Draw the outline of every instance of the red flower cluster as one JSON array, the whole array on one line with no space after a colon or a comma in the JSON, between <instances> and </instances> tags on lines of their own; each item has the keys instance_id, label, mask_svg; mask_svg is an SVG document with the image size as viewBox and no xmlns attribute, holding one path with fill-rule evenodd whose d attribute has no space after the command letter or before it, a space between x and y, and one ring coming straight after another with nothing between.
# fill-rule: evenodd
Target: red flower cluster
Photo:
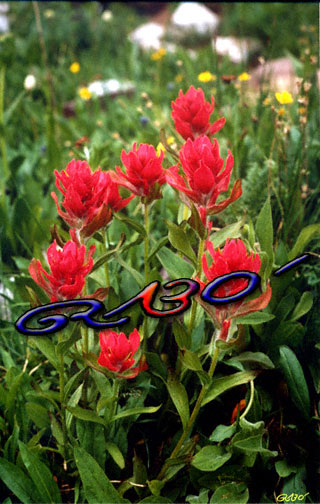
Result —
<instances>
[{"instance_id":1,"label":"red flower cluster","mask_svg":"<svg viewBox=\"0 0 320 504\"><path fill-rule=\"evenodd\" d=\"M132 367L135 363L134 356L138 350L140 345L140 336L136 328L130 335L128 340L123 332L117 333L111 330L107 330L100 332L99 337L101 352L98 359L98 363L109 370L116 373L116 376L123 378L134 378L142 371L146 370L148 367L146 363L141 359L137 367ZM126 373L127 371L131 374Z\"/></svg>"},{"instance_id":2,"label":"red flower cluster","mask_svg":"<svg viewBox=\"0 0 320 504\"><path fill-rule=\"evenodd\" d=\"M172 104L172 117L174 121L176 129L186 141L188 138L195 139L197 136L205 134L212 135L219 131L225 125L225 118L223 117L210 125L209 118L214 109L214 98L211 96L211 104L205 101L204 92L200 89L196 90L192 85L184 96L182 90L179 91L179 96Z\"/></svg>"},{"instance_id":3,"label":"red flower cluster","mask_svg":"<svg viewBox=\"0 0 320 504\"><path fill-rule=\"evenodd\" d=\"M232 240L227 239L226 243L222 251L220 249L214 250L213 244L207 240L207 248L212 258L212 262L209 268L205 253L202 257L202 263L203 271L209 282L220 276L242 270L258 273L261 265L261 261L258 254L248 253L244 244L240 239ZM227 340L228 332L230 325L230 318L239 317L264 308L268 305L271 297L271 289L268 284L266 291L257 298L247 301L242 300L217 307L213 307L203 304L203 306L210 314L217 324L221 329L219 339ZM216 289L214 295L220 297L230 296L239 292L247 286L248 281L244 279L234 279L227 282ZM199 281L203 289L205 285L200 279Z\"/></svg>"},{"instance_id":4,"label":"red flower cluster","mask_svg":"<svg viewBox=\"0 0 320 504\"><path fill-rule=\"evenodd\" d=\"M183 176L179 175L179 169L178 165L174 166L167 170L166 177L167 182L187 196L184 202L188 204L188 199L193 201L198 208L201 219L204 225L206 225L206 217L220 212L231 203L240 197L242 193L241 180L239 179L235 182L230 196L225 200L219 203L216 203L219 194L227 190L229 185L230 177L233 166L233 157L229 150L224 171L223 168L224 162L219 153L219 146L216 139L213 144L207 136L197 137L193 142L190 137L180 151L179 156L183 171Z\"/></svg>"},{"instance_id":5,"label":"red flower cluster","mask_svg":"<svg viewBox=\"0 0 320 504\"><path fill-rule=\"evenodd\" d=\"M122 172L119 166L115 167L117 173L111 172L112 180L117 183L128 188L134 194L144 199L145 203L161 197L160 187L165 183L165 172L162 166L163 153L158 157L154 148L152 145L140 144L137 150L135 142L132 149L128 154L123 150L121 154L121 160L126 169L126 173Z\"/></svg>"},{"instance_id":6,"label":"red flower cluster","mask_svg":"<svg viewBox=\"0 0 320 504\"><path fill-rule=\"evenodd\" d=\"M125 207L134 196L125 199L121 199L117 184L113 182L108 172L103 172L99 169L93 173L88 163L84 161L77 161L73 160L67 165L66 170L62 170L60 174L56 169L55 171L57 187L64 197L62 204L66 212L62 211L59 206L57 196L54 192L50 193L56 204L59 215L71 226L79 230L81 238L87 238L99 229L107 225L112 220L112 211L118 211Z\"/></svg>"},{"instance_id":7,"label":"red flower cluster","mask_svg":"<svg viewBox=\"0 0 320 504\"><path fill-rule=\"evenodd\" d=\"M47 259L51 272L50 274L46 272L42 266L40 261L33 258L29 267L29 272L32 278L50 297L51 302L63 300L73 299L82 292L85 282L85 277L91 270L93 266L93 261L92 256L95 250L95 245L91 245L85 259L86 249L84 245L78 247L74 241L69 241L64 245L63 249L57 246L55 239L47 251Z\"/></svg>"}]
</instances>

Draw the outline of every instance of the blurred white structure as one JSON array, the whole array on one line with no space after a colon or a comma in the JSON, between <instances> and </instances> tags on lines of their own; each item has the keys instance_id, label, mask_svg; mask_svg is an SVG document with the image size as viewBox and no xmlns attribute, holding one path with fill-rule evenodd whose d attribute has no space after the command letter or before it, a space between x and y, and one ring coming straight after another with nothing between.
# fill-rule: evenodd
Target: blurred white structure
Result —
<instances>
[{"instance_id":1,"label":"blurred white structure","mask_svg":"<svg viewBox=\"0 0 320 504\"><path fill-rule=\"evenodd\" d=\"M142 25L136 29L129 35L129 39L134 43L138 44L142 49L147 50L157 50L163 47L161 41L163 37L165 32L165 28L161 24L150 22Z\"/></svg>"},{"instance_id":2,"label":"blurred white structure","mask_svg":"<svg viewBox=\"0 0 320 504\"><path fill-rule=\"evenodd\" d=\"M0 2L0 33L5 33L9 31L9 21L7 13L8 13L9 9L9 4L6 2Z\"/></svg>"},{"instance_id":3,"label":"blurred white structure","mask_svg":"<svg viewBox=\"0 0 320 504\"><path fill-rule=\"evenodd\" d=\"M115 96L119 94L124 94L132 92L135 90L135 85L129 81L125 82L120 82L116 79L110 79L104 81L100 80L92 82L88 86L89 91L94 95L99 97L106 96Z\"/></svg>"},{"instance_id":4,"label":"blurred white structure","mask_svg":"<svg viewBox=\"0 0 320 504\"><path fill-rule=\"evenodd\" d=\"M239 39L232 37L223 37L217 36L215 40L213 40L212 45L214 51L219 55L224 56L228 56L231 62L235 63L248 62L249 54L256 51L260 48L260 44L257 40L248 38L244 39Z\"/></svg>"},{"instance_id":5,"label":"blurred white structure","mask_svg":"<svg viewBox=\"0 0 320 504\"><path fill-rule=\"evenodd\" d=\"M182 2L176 9L172 15L170 22L171 29L175 31L177 35L181 34L181 36L190 35L206 36L212 37L215 33L220 22L219 17L210 10L203 4L195 2Z\"/></svg>"}]
</instances>

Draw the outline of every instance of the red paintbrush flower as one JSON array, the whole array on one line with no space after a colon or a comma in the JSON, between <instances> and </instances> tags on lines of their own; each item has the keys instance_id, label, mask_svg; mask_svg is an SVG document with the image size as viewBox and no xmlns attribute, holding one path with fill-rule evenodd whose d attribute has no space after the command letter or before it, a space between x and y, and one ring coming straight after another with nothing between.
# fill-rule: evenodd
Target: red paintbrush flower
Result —
<instances>
[{"instance_id":1,"label":"red paintbrush flower","mask_svg":"<svg viewBox=\"0 0 320 504\"><path fill-rule=\"evenodd\" d=\"M86 249L85 245L78 247L76 243L70 240L65 244L63 248L57 246L56 239L47 250L47 259L50 269L50 274L45 270L39 260L33 258L29 267L29 272L32 278L50 297L50 302L73 299L82 292L85 282L85 277L91 270L93 266L93 261L92 256L95 250L95 245L91 245L86 256Z\"/></svg>"},{"instance_id":2,"label":"red paintbrush flower","mask_svg":"<svg viewBox=\"0 0 320 504\"><path fill-rule=\"evenodd\" d=\"M232 413L230 424L231 423L232 425L235 421L237 417L238 413L239 410L240 414L245 408L246 404L245 403L245 399L242 399L235 407Z\"/></svg>"},{"instance_id":3,"label":"red paintbrush flower","mask_svg":"<svg viewBox=\"0 0 320 504\"><path fill-rule=\"evenodd\" d=\"M148 203L161 197L160 187L165 183L165 172L162 166L163 153L158 157L154 148L152 145L140 144L137 150L135 141L132 149L128 154L123 150L121 154L121 160L127 170L124 174L118 165L115 172L111 172L112 180L123 186L127 187L133 194L143 198L143 203Z\"/></svg>"},{"instance_id":4,"label":"red paintbrush flower","mask_svg":"<svg viewBox=\"0 0 320 504\"><path fill-rule=\"evenodd\" d=\"M179 91L179 95L177 99L171 103L172 107L172 117L174 121L176 129L186 141L188 138L195 139L197 136L205 134L212 135L219 131L225 125L225 118L223 117L212 124L210 124L209 119L214 109L214 98L211 96L211 104L205 101L204 92L200 89L195 89L192 85L184 96L182 90Z\"/></svg>"},{"instance_id":5,"label":"red paintbrush flower","mask_svg":"<svg viewBox=\"0 0 320 504\"><path fill-rule=\"evenodd\" d=\"M146 370L148 367L142 358L137 366L133 367L136 362L134 356L138 350L140 345L140 335L136 328L130 335L128 339L123 332L117 333L110 329L99 333L99 338L101 350L97 363L115 373L117 377L126 378L134 378L142 371ZM129 374L125 372L131 372Z\"/></svg>"},{"instance_id":6,"label":"red paintbrush flower","mask_svg":"<svg viewBox=\"0 0 320 504\"><path fill-rule=\"evenodd\" d=\"M213 144L207 136L197 137L194 141L189 138L180 151L179 156L183 171L183 175L179 175L179 169L178 165L169 168L166 173L166 181L181 192L181 198L187 205L189 200L193 201L198 209L203 224L206 225L206 217L220 212L231 203L240 197L242 193L241 180L239 179L235 182L230 196L222 202L216 203L219 194L226 191L229 185L231 172L233 167L233 156L229 150L225 168L223 169L224 162L219 153L219 145L216 138Z\"/></svg>"},{"instance_id":7,"label":"red paintbrush flower","mask_svg":"<svg viewBox=\"0 0 320 504\"><path fill-rule=\"evenodd\" d=\"M85 239L92 235L99 229L107 225L112 220L112 212L119 211L130 202L133 196L126 199L120 198L118 187L116 183L112 181L109 172L103 172L99 169L93 172L87 162L73 160L67 165L66 170L62 170L60 174L56 169L55 171L57 187L64 197L62 202L65 212L60 209L57 196L54 192L50 193L57 205L58 214L71 226L80 231L80 236Z\"/></svg>"},{"instance_id":8,"label":"red paintbrush flower","mask_svg":"<svg viewBox=\"0 0 320 504\"><path fill-rule=\"evenodd\" d=\"M203 272L210 283L220 276L238 271L246 271L258 273L261 265L261 261L258 254L248 253L244 244L241 239L231 240L227 239L224 247L221 251L218 247L215 251L212 242L207 241L207 248L213 261L209 267L205 252L202 257L202 264ZM243 316L254 311L264 309L269 303L271 296L271 288L268 284L266 290L258 297L249 301L243 299L223 305L216 306L208 305L198 296L198 301L210 315L214 321L221 330L218 338L226 341L230 324L230 319ZM212 295L219 297L231 296L239 292L248 286L248 280L239 278L241 279L231 279L216 289ZM198 279L203 290L205 283Z\"/></svg>"}]
</instances>

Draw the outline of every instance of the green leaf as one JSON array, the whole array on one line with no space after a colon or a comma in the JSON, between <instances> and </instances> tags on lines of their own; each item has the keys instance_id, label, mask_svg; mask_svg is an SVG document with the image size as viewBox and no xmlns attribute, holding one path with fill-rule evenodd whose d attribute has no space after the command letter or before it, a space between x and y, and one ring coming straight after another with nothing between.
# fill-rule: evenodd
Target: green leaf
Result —
<instances>
[{"instance_id":1,"label":"green leaf","mask_svg":"<svg viewBox=\"0 0 320 504\"><path fill-rule=\"evenodd\" d=\"M208 497L209 491L210 490L202 488L204 489L201 489L198 496L194 495L190 495L186 496L186 502L188 502L190 504L200 504L207 503L208 501Z\"/></svg>"},{"instance_id":2,"label":"green leaf","mask_svg":"<svg viewBox=\"0 0 320 504\"><path fill-rule=\"evenodd\" d=\"M91 410L87 410L78 406L67 406L67 410L74 416L82 420L89 421L101 424L101 425L105 425L105 421L95 413L95 412Z\"/></svg>"},{"instance_id":3,"label":"green leaf","mask_svg":"<svg viewBox=\"0 0 320 504\"><path fill-rule=\"evenodd\" d=\"M229 365L240 363L250 363L257 364L259 368L266 369L272 369L275 367L273 363L267 355L261 352L243 352L237 356L228 360L226 363Z\"/></svg>"},{"instance_id":4,"label":"green leaf","mask_svg":"<svg viewBox=\"0 0 320 504\"><path fill-rule=\"evenodd\" d=\"M48 414L48 410L44 407L36 403L32 402L27 402L26 405L26 409L28 414L30 418L35 424L35 425L41 429L42 428L51 426L50 425L50 420Z\"/></svg>"},{"instance_id":5,"label":"green leaf","mask_svg":"<svg viewBox=\"0 0 320 504\"><path fill-rule=\"evenodd\" d=\"M176 318L173 319L172 328L177 345L181 349L190 348L191 344L191 338L190 334L186 329L184 325Z\"/></svg>"},{"instance_id":6,"label":"green leaf","mask_svg":"<svg viewBox=\"0 0 320 504\"><path fill-rule=\"evenodd\" d=\"M109 250L98 258L95 262L91 272L95 271L97 269L110 259L117 252L118 252L121 247L125 241L126 237L124 233L122 233L119 241L117 245L111 250Z\"/></svg>"},{"instance_id":7,"label":"green leaf","mask_svg":"<svg viewBox=\"0 0 320 504\"><path fill-rule=\"evenodd\" d=\"M16 400L18 392L25 375L26 374L22 371L20 374L15 377L10 387L10 389L6 397L6 407L9 416L13 415L14 411L15 400ZM10 373L7 373L7 377L8 375Z\"/></svg>"},{"instance_id":8,"label":"green leaf","mask_svg":"<svg viewBox=\"0 0 320 504\"><path fill-rule=\"evenodd\" d=\"M164 487L165 483L164 481L156 480L150 480L152 481L147 481L148 486L151 492L154 496L159 497L162 489Z\"/></svg>"},{"instance_id":9,"label":"green leaf","mask_svg":"<svg viewBox=\"0 0 320 504\"><path fill-rule=\"evenodd\" d=\"M139 502L139 504L171 504L172 502L171 500L166 497L152 495L152 496L147 497Z\"/></svg>"},{"instance_id":10,"label":"green leaf","mask_svg":"<svg viewBox=\"0 0 320 504\"><path fill-rule=\"evenodd\" d=\"M232 442L232 446L236 448L245 453L245 455L252 458L253 463L255 459L255 456L259 453L264 454L270 456L276 456L278 453L275 451L271 451L263 447L262 442L265 431L264 426L264 422L260 421L255 423L251 423L245 419L241 419L239 423L241 430L233 437ZM252 462L249 466L253 466Z\"/></svg>"},{"instance_id":11,"label":"green leaf","mask_svg":"<svg viewBox=\"0 0 320 504\"><path fill-rule=\"evenodd\" d=\"M72 395L69 400L67 404L67 408L70 407L75 407L78 403L81 397L82 393L83 384L82 382ZM66 421L67 429L69 429L70 428L73 416L72 415L69 411L66 411Z\"/></svg>"},{"instance_id":12,"label":"green leaf","mask_svg":"<svg viewBox=\"0 0 320 504\"><path fill-rule=\"evenodd\" d=\"M303 416L307 419L309 419L310 407L310 399L307 385L302 368L294 352L288 346L281 346L279 349L280 354L279 365L286 379L292 400Z\"/></svg>"},{"instance_id":13,"label":"green leaf","mask_svg":"<svg viewBox=\"0 0 320 504\"><path fill-rule=\"evenodd\" d=\"M235 435L233 446L237 448L246 452L252 452L263 453L267 454L271 456L277 456L279 452L275 451L271 451L267 449L262 446L262 434L252 435L248 433L247 437L237 440Z\"/></svg>"},{"instance_id":14,"label":"green leaf","mask_svg":"<svg viewBox=\"0 0 320 504\"><path fill-rule=\"evenodd\" d=\"M75 461L79 471L84 488L85 495L89 504L99 504L106 503L115 504L130 503L127 499L122 498L113 486L107 477L104 470L99 465L91 455L86 452L83 448L75 447L74 452Z\"/></svg>"},{"instance_id":15,"label":"green leaf","mask_svg":"<svg viewBox=\"0 0 320 504\"><path fill-rule=\"evenodd\" d=\"M239 317L235 318L235 322L238 324L248 325L252 325L261 324L269 321L275 318L275 315L266 312L262 312L256 311L258 312L253 312L249 314L242 317Z\"/></svg>"},{"instance_id":16,"label":"green leaf","mask_svg":"<svg viewBox=\"0 0 320 504\"><path fill-rule=\"evenodd\" d=\"M125 465L125 461L123 456L120 450L116 444L112 442L109 441L105 443L105 446L107 450L115 462L120 468L120 469L124 469Z\"/></svg>"},{"instance_id":17,"label":"green leaf","mask_svg":"<svg viewBox=\"0 0 320 504\"><path fill-rule=\"evenodd\" d=\"M15 495L18 499L27 504L36 502L39 500L35 494L35 489L34 484L30 478L17 466L11 463L4 458L0 458L0 478L5 484Z\"/></svg>"},{"instance_id":18,"label":"green leaf","mask_svg":"<svg viewBox=\"0 0 320 504\"><path fill-rule=\"evenodd\" d=\"M289 464L288 463L286 460L280 460L275 463L275 468L279 476L282 478L288 477L289 475L293 473L297 473L298 470L296 466L293 466Z\"/></svg>"},{"instance_id":19,"label":"green leaf","mask_svg":"<svg viewBox=\"0 0 320 504\"><path fill-rule=\"evenodd\" d=\"M311 292L307 291L308 292L303 292L303 293L299 302L297 306L296 306L292 315L290 318L290 321L295 321L302 317L304 315L309 312L309 311L312 307L313 303L313 297Z\"/></svg>"},{"instance_id":20,"label":"green leaf","mask_svg":"<svg viewBox=\"0 0 320 504\"><path fill-rule=\"evenodd\" d=\"M162 265L166 270L169 275L171 280L183 278L191 278L194 272L193 266L178 256L172 251L166 247L164 247L158 251L157 256L159 260Z\"/></svg>"},{"instance_id":21,"label":"green leaf","mask_svg":"<svg viewBox=\"0 0 320 504\"><path fill-rule=\"evenodd\" d=\"M182 227L179 226L167 220L165 220L169 230L168 237L170 242L174 248L180 251L187 257L191 260L195 268L197 264L197 258L190 244L187 236Z\"/></svg>"},{"instance_id":22,"label":"green leaf","mask_svg":"<svg viewBox=\"0 0 320 504\"><path fill-rule=\"evenodd\" d=\"M20 93L10 105L4 113L4 125L7 125L9 122L13 113L15 112L15 110L21 101L25 96L26 95L26 91L24 90L20 92Z\"/></svg>"},{"instance_id":23,"label":"green leaf","mask_svg":"<svg viewBox=\"0 0 320 504\"><path fill-rule=\"evenodd\" d=\"M213 446L209 445L211 446L206 446L199 451L193 458L191 465L196 468L203 471L212 472L214 471L223 465L231 458L232 454L231 452L226 452L222 446Z\"/></svg>"},{"instance_id":24,"label":"green leaf","mask_svg":"<svg viewBox=\"0 0 320 504\"><path fill-rule=\"evenodd\" d=\"M58 486L56 482L53 478L53 476L48 467L42 462L39 459L23 442L19 441L19 445L21 457L34 484L38 491L41 502L54 504L62 501L61 498Z\"/></svg>"},{"instance_id":25,"label":"green leaf","mask_svg":"<svg viewBox=\"0 0 320 504\"><path fill-rule=\"evenodd\" d=\"M243 372L236 373L229 376L224 377L213 380L206 393L202 402L202 406L208 403L213 400L224 392L236 386L241 385L247 383L255 378L259 373L259 371L241 371Z\"/></svg>"},{"instance_id":26,"label":"green leaf","mask_svg":"<svg viewBox=\"0 0 320 504\"><path fill-rule=\"evenodd\" d=\"M169 374L167 384L168 391L171 398L177 410L183 425L183 429L185 429L188 422L190 416L189 409L189 401L187 393L185 388L182 383L179 382L175 374L169 370Z\"/></svg>"},{"instance_id":27,"label":"green leaf","mask_svg":"<svg viewBox=\"0 0 320 504\"><path fill-rule=\"evenodd\" d=\"M144 227L139 223L135 220L130 218L125 215L118 212L117 211L114 215L115 218L127 224L129 228L129 229L133 229L135 230L144 237L146 237L146 232Z\"/></svg>"},{"instance_id":28,"label":"green leaf","mask_svg":"<svg viewBox=\"0 0 320 504\"><path fill-rule=\"evenodd\" d=\"M36 336L38 337L33 337L29 339L29 343L32 343L32 345L37 347L45 356L53 366L57 369L59 368L59 361L55 351L55 346L49 337L41 336Z\"/></svg>"},{"instance_id":29,"label":"green leaf","mask_svg":"<svg viewBox=\"0 0 320 504\"><path fill-rule=\"evenodd\" d=\"M246 486L242 483L238 484L234 482L221 486L215 491L210 500L210 504L246 504L249 499L249 492Z\"/></svg>"},{"instance_id":30,"label":"green leaf","mask_svg":"<svg viewBox=\"0 0 320 504\"><path fill-rule=\"evenodd\" d=\"M225 439L229 439L235 432L237 428L236 423L233 424L228 426L222 424L217 426L209 438L210 441L215 442L221 442L225 440Z\"/></svg>"},{"instance_id":31,"label":"green leaf","mask_svg":"<svg viewBox=\"0 0 320 504\"><path fill-rule=\"evenodd\" d=\"M197 354L186 349L182 350L181 351L181 361L186 368L196 371L202 371L202 366L199 358Z\"/></svg>"},{"instance_id":32,"label":"green leaf","mask_svg":"<svg viewBox=\"0 0 320 504\"><path fill-rule=\"evenodd\" d=\"M119 413L113 416L110 420L110 422L113 422L118 419L128 417L132 415L138 415L146 413L154 413L159 410L160 406L161 407L161 403L159 406L149 407L141 407L133 408L126 410L122 411Z\"/></svg>"},{"instance_id":33,"label":"green leaf","mask_svg":"<svg viewBox=\"0 0 320 504\"><path fill-rule=\"evenodd\" d=\"M154 255L168 242L168 238L167 237L163 237L163 238L156 242L156 243L152 248L149 254L148 258L148 262L150 262Z\"/></svg>"},{"instance_id":34,"label":"green leaf","mask_svg":"<svg viewBox=\"0 0 320 504\"><path fill-rule=\"evenodd\" d=\"M59 423L55 417L53 416L52 415L51 422L51 428L52 434L55 438L56 439L58 444L62 445L63 443L63 434L62 429Z\"/></svg>"},{"instance_id":35,"label":"green leaf","mask_svg":"<svg viewBox=\"0 0 320 504\"><path fill-rule=\"evenodd\" d=\"M302 229L298 237L294 246L290 252L289 251L288 257L289 261L295 258L301 253L303 252L307 244L315 237L320 235L320 223L315 223L317 224L312 224Z\"/></svg>"},{"instance_id":36,"label":"green leaf","mask_svg":"<svg viewBox=\"0 0 320 504\"><path fill-rule=\"evenodd\" d=\"M257 219L256 226L256 233L261 246L261 250L266 252L268 256L269 261L268 266L265 272L266 277L270 277L269 276L272 270L273 260L273 232L272 213L271 208L270 201L269 197L268 197L259 214Z\"/></svg>"},{"instance_id":37,"label":"green leaf","mask_svg":"<svg viewBox=\"0 0 320 504\"><path fill-rule=\"evenodd\" d=\"M240 230L243 224L243 220L237 222L227 226L214 233L212 238L212 242L214 246L215 249L220 246L226 242L227 238L232 239L238 238L242 235L241 234Z\"/></svg>"},{"instance_id":38,"label":"green leaf","mask_svg":"<svg viewBox=\"0 0 320 504\"><path fill-rule=\"evenodd\" d=\"M139 287L143 288L144 286L144 279L142 275L135 269L130 266L120 257L118 253L116 253L115 256L116 261L129 272L136 281L139 286Z\"/></svg>"},{"instance_id":39,"label":"green leaf","mask_svg":"<svg viewBox=\"0 0 320 504\"><path fill-rule=\"evenodd\" d=\"M72 329L70 336L66 339L61 341L56 345L55 349L58 356L61 354L64 355L68 351L70 347L80 339L81 339L80 322L76 323Z\"/></svg>"}]
</instances>

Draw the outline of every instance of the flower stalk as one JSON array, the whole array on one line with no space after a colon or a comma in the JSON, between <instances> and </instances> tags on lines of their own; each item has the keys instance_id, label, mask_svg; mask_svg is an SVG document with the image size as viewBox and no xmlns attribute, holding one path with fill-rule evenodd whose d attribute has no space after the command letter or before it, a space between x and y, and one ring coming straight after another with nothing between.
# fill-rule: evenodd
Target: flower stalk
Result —
<instances>
[{"instance_id":1,"label":"flower stalk","mask_svg":"<svg viewBox=\"0 0 320 504\"><path fill-rule=\"evenodd\" d=\"M163 479L167 469L169 465L169 461L176 457L180 450L184 442L188 436L191 432L194 423L197 417L201 407L208 385L203 385L201 389L197 400L191 415L187 424L178 442L170 456L165 463L156 479L161 480ZM220 350L219 348L215 347L212 358L211 364L208 372L208 376L212 379L218 361Z\"/></svg>"},{"instance_id":2,"label":"flower stalk","mask_svg":"<svg viewBox=\"0 0 320 504\"><path fill-rule=\"evenodd\" d=\"M6 152L6 146L4 132L4 97L5 75L5 71L6 69L4 65L0 69L0 129L1 127L0 134L0 144L2 161L3 171L1 179L1 194L2 206L5 207L5 183L9 175L9 171Z\"/></svg>"},{"instance_id":3,"label":"flower stalk","mask_svg":"<svg viewBox=\"0 0 320 504\"><path fill-rule=\"evenodd\" d=\"M144 205L144 225L146 234L144 240L144 261L145 285L148 285L149 281L149 264L148 260L149 252L149 210L148 205L146 202ZM148 319L149 318L145 317L144 322L144 340L143 344L144 352L146 351L146 348L148 336Z\"/></svg>"},{"instance_id":4,"label":"flower stalk","mask_svg":"<svg viewBox=\"0 0 320 504\"><path fill-rule=\"evenodd\" d=\"M60 351L59 356L59 391L60 409L62 429L63 439L63 444L62 449L64 461L64 467L66 467L67 449L67 433L66 422L65 407L64 376L64 358L63 353L64 352ZM63 338L62 332L59 332L58 337L58 343L62 342Z\"/></svg>"}]
</instances>

